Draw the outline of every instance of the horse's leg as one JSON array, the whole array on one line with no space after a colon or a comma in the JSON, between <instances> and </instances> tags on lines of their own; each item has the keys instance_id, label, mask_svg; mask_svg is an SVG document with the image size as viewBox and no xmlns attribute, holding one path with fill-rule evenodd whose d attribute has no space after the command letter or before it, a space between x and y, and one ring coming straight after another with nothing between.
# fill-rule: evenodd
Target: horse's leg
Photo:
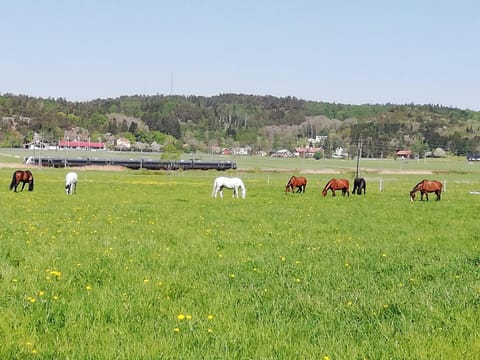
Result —
<instances>
[{"instance_id":1,"label":"horse's leg","mask_svg":"<svg viewBox=\"0 0 480 360\"><path fill-rule=\"evenodd\" d=\"M436 201L439 201L441 198L441 190L437 190L436 193L436 197L437 195Z\"/></svg>"},{"instance_id":2,"label":"horse's leg","mask_svg":"<svg viewBox=\"0 0 480 360\"><path fill-rule=\"evenodd\" d=\"M335 194L335 190L334 189L330 190L332 191L332 196L337 196Z\"/></svg>"},{"instance_id":3,"label":"horse's leg","mask_svg":"<svg viewBox=\"0 0 480 360\"><path fill-rule=\"evenodd\" d=\"M21 191L23 191L26 183L24 182L22 182L22 186Z\"/></svg>"}]
</instances>

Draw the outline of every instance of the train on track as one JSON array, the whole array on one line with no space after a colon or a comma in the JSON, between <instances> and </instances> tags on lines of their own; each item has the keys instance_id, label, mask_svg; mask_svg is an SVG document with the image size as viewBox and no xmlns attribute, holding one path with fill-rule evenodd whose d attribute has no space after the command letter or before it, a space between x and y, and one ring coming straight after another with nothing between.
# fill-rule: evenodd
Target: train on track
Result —
<instances>
[{"instance_id":1,"label":"train on track","mask_svg":"<svg viewBox=\"0 0 480 360\"><path fill-rule=\"evenodd\" d=\"M66 167L104 166L119 166L135 170L143 169L152 170L166 170L170 171L181 170L217 170L222 171L232 169L237 169L236 163L231 161L225 161L221 160L217 161L208 161L189 159L191 160L164 160L142 159L118 159L96 158L77 158L55 157L36 157L30 156L23 161L27 164L33 164L46 167L53 167L57 168Z\"/></svg>"}]
</instances>

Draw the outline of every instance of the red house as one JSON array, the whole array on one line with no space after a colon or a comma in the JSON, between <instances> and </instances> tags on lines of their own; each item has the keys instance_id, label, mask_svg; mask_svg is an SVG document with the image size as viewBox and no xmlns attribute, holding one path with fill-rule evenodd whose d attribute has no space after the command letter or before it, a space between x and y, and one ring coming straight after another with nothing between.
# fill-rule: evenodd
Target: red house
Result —
<instances>
[{"instance_id":1,"label":"red house","mask_svg":"<svg viewBox=\"0 0 480 360\"><path fill-rule=\"evenodd\" d=\"M59 148L64 149L75 149L88 150L92 149L101 150L105 150L105 144L101 142L78 141L70 141L60 140L58 144Z\"/></svg>"},{"instance_id":2,"label":"red house","mask_svg":"<svg viewBox=\"0 0 480 360\"><path fill-rule=\"evenodd\" d=\"M397 158L406 159L411 159L413 155L413 153L409 150L400 150L396 152L396 154Z\"/></svg>"}]
</instances>

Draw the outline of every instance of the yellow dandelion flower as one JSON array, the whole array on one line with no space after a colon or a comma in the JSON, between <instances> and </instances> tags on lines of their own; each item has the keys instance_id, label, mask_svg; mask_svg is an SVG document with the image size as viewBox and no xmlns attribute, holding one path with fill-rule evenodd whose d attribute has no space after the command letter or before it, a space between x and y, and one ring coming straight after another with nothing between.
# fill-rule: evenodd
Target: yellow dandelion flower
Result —
<instances>
[{"instance_id":1,"label":"yellow dandelion flower","mask_svg":"<svg viewBox=\"0 0 480 360\"><path fill-rule=\"evenodd\" d=\"M347 306L352 306L353 302L352 304L352 301L348 301L347 304Z\"/></svg>"},{"instance_id":2,"label":"yellow dandelion flower","mask_svg":"<svg viewBox=\"0 0 480 360\"><path fill-rule=\"evenodd\" d=\"M210 328L208 328L207 331L209 333L213 333L213 330Z\"/></svg>"},{"instance_id":3,"label":"yellow dandelion flower","mask_svg":"<svg viewBox=\"0 0 480 360\"><path fill-rule=\"evenodd\" d=\"M144 283L148 283L149 281L149 279L144 279L143 281Z\"/></svg>"},{"instance_id":4,"label":"yellow dandelion flower","mask_svg":"<svg viewBox=\"0 0 480 360\"><path fill-rule=\"evenodd\" d=\"M43 291L39 291L39 296L41 297L45 295L45 292Z\"/></svg>"},{"instance_id":5,"label":"yellow dandelion flower","mask_svg":"<svg viewBox=\"0 0 480 360\"><path fill-rule=\"evenodd\" d=\"M209 320L211 320L215 317L212 315L208 315L207 318Z\"/></svg>"},{"instance_id":6,"label":"yellow dandelion flower","mask_svg":"<svg viewBox=\"0 0 480 360\"><path fill-rule=\"evenodd\" d=\"M386 309L390 306L387 304L385 304L383 305L384 309Z\"/></svg>"},{"instance_id":7,"label":"yellow dandelion flower","mask_svg":"<svg viewBox=\"0 0 480 360\"><path fill-rule=\"evenodd\" d=\"M181 330L177 327L173 329L174 332L179 333L180 331Z\"/></svg>"},{"instance_id":8,"label":"yellow dandelion flower","mask_svg":"<svg viewBox=\"0 0 480 360\"><path fill-rule=\"evenodd\" d=\"M189 320L193 319L192 318L192 315L186 315L186 319Z\"/></svg>"},{"instance_id":9,"label":"yellow dandelion flower","mask_svg":"<svg viewBox=\"0 0 480 360\"><path fill-rule=\"evenodd\" d=\"M85 288L88 292L89 291L93 289L92 288L90 285L86 285Z\"/></svg>"},{"instance_id":10,"label":"yellow dandelion flower","mask_svg":"<svg viewBox=\"0 0 480 360\"><path fill-rule=\"evenodd\" d=\"M234 275L233 273L228 276L231 278L235 278L235 273Z\"/></svg>"},{"instance_id":11,"label":"yellow dandelion flower","mask_svg":"<svg viewBox=\"0 0 480 360\"><path fill-rule=\"evenodd\" d=\"M177 317L178 320L184 320L185 319L185 315L181 314L180 313Z\"/></svg>"}]
</instances>

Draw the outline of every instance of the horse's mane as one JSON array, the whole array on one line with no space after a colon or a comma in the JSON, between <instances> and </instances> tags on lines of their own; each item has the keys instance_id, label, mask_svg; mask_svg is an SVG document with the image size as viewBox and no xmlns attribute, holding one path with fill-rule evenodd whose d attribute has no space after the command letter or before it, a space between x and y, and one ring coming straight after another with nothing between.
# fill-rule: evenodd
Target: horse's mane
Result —
<instances>
[{"instance_id":1,"label":"horse's mane","mask_svg":"<svg viewBox=\"0 0 480 360\"><path fill-rule=\"evenodd\" d=\"M424 179L418 183L413 187L412 191L414 191L419 187L426 181L429 181L426 179Z\"/></svg>"},{"instance_id":2,"label":"horse's mane","mask_svg":"<svg viewBox=\"0 0 480 360\"><path fill-rule=\"evenodd\" d=\"M334 179L330 179L325 186L323 190L329 189L327 188L331 185L332 181L336 180Z\"/></svg>"},{"instance_id":3,"label":"horse's mane","mask_svg":"<svg viewBox=\"0 0 480 360\"><path fill-rule=\"evenodd\" d=\"M287 186L289 186L292 182L295 177L296 176L291 176L291 177L287 183Z\"/></svg>"}]
</instances>

